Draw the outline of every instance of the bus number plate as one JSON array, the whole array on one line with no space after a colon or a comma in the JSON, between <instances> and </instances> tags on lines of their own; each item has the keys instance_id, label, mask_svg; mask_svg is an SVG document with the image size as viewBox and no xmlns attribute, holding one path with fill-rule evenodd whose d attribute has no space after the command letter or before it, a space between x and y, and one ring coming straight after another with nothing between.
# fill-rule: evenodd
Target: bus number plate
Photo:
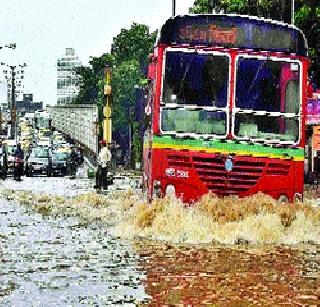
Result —
<instances>
[{"instance_id":1,"label":"bus number plate","mask_svg":"<svg viewBox=\"0 0 320 307\"><path fill-rule=\"evenodd\" d=\"M168 177L185 178L189 178L189 171L179 170L178 170L174 168L167 168L165 171L166 176Z\"/></svg>"}]
</instances>

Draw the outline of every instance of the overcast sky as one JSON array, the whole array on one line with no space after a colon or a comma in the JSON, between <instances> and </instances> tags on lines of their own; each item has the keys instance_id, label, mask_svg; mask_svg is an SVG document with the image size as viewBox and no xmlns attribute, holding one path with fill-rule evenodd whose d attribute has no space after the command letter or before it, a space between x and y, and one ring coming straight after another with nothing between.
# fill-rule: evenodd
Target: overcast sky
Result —
<instances>
[{"instance_id":1,"label":"overcast sky","mask_svg":"<svg viewBox=\"0 0 320 307\"><path fill-rule=\"evenodd\" d=\"M83 63L88 63L89 56L99 56L105 52L109 52L113 37L120 33L121 28L130 28L132 21L148 25L152 31L158 28L171 16L172 8L172 0L0 0L0 46L14 42L18 45L15 50L4 48L0 50L0 61L12 65L26 64L24 85L25 93L29 92L34 94L34 100L43 101L47 104L56 104L56 81L57 77L56 64L57 58L64 55L66 47L73 47ZM176 14L188 14L188 8L193 5L194 0L176 0ZM0 70L0 80L3 79L1 68Z\"/></svg>"}]
</instances>

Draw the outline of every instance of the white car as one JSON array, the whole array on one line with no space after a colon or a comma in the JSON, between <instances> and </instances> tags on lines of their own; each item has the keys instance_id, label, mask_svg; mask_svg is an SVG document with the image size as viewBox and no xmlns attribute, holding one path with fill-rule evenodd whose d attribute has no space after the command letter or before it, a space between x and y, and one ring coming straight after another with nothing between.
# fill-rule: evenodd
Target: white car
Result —
<instances>
[{"instance_id":1,"label":"white car","mask_svg":"<svg viewBox=\"0 0 320 307\"><path fill-rule=\"evenodd\" d=\"M51 143L50 139L40 139L37 144L38 147L42 147L49 148L51 147Z\"/></svg>"}]
</instances>

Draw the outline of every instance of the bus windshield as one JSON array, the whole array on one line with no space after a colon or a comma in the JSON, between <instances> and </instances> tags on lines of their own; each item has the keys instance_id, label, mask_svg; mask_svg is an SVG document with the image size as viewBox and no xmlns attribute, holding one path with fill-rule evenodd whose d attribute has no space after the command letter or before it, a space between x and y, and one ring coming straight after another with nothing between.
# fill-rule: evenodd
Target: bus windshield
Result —
<instances>
[{"instance_id":1,"label":"bus windshield","mask_svg":"<svg viewBox=\"0 0 320 307\"><path fill-rule=\"evenodd\" d=\"M177 51L166 51L165 62L162 97L161 122L162 131L167 132L225 135L227 127L226 126L229 77L229 59L226 55L220 54Z\"/></svg>"},{"instance_id":2,"label":"bus windshield","mask_svg":"<svg viewBox=\"0 0 320 307\"><path fill-rule=\"evenodd\" d=\"M282 141L292 143L298 142L299 138L300 90L300 66L298 62L267 58L255 58L240 56L237 62L235 103L234 130L235 136L239 138L245 138L275 141Z\"/></svg>"}]
</instances>

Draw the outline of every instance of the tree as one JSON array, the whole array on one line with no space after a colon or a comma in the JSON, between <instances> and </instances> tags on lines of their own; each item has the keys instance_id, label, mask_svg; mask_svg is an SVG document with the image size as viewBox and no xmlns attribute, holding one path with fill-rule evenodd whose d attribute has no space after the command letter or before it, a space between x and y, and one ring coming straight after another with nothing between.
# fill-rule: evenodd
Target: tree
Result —
<instances>
[{"instance_id":1,"label":"tree","mask_svg":"<svg viewBox=\"0 0 320 307\"><path fill-rule=\"evenodd\" d=\"M146 78L148 56L152 50L157 36L157 31L149 33L149 27L141 24L133 23L129 29L122 29L120 33L113 39L113 43L111 47L111 54L114 56L116 64L114 70L112 82L113 92L113 108L112 115L114 135L117 142L124 144L128 143L130 129L132 130L134 142L134 150L133 154L136 161L140 160L142 156L142 140L139 134L139 123L134 119L136 118L134 113L136 100L135 85L141 86Z\"/></svg>"},{"instance_id":2,"label":"tree","mask_svg":"<svg viewBox=\"0 0 320 307\"><path fill-rule=\"evenodd\" d=\"M115 58L117 64L126 61L134 60L138 61L142 69L147 65L148 56L152 49L154 45L157 33L156 31L149 34L149 27L145 25L141 24L133 23L129 29L122 29L120 33L113 39L113 43L111 47L111 53Z\"/></svg>"},{"instance_id":3,"label":"tree","mask_svg":"<svg viewBox=\"0 0 320 307\"><path fill-rule=\"evenodd\" d=\"M318 0L300 0L296 2L297 8L295 11L295 23L304 33L307 39L309 47L309 55L311 59L310 72L310 76L315 87L320 88L320 65L319 67L320 59L320 4Z\"/></svg>"},{"instance_id":4,"label":"tree","mask_svg":"<svg viewBox=\"0 0 320 307\"><path fill-rule=\"evenodd\" d=\"M107 66L113 66L115 61L113 56L109 53L105 53L100 57L93 57L89 62L90 66L82 66L77 69L77 72L80 76L80 90L77 98L76 103L100 104L102 103L101 99L104 98L100 95L103 93L103 84L99 84L99 81L103 80L104 76L103 75L104 68Z\"/></svg>"},{"instance_id":5,"label":"tree","mask_svg":"<svg viewBox=\"0 0 320 307\"><path fill-rule=\"evenodd\" d=\"M77 98L77 103L93 103L98 105L99 115L99 122L101 123L103 119L103 114L104 98L103 94L104 80L103 72L105 67L109 66L113 67L112 86L112 120L114 139L120 144L124 144L128 143L129 133L129 127L133 129L135 144L134 157L141 157L142 147L141 145L142 141L139 135L139 124L135 119L134 113L136 100L135 85L141 86L144 82L148 60L148 55L152 50L156 39L157 31L149 33L149 28L145 25L133 23L129 29L122 29L120 33L114 38L111 48L111 53L106 53L99 57L95 57L89 62L90 66L83 66L78 69L78 73L81 77L81 82L80 91Z\"/></svg>"},{"instance_id":6,"label":"tree","mask_svg":"<svg viewBox=\"0 0 320 307\"><path fill-rule=\"evenodd\" d=\"M116 130L124 128L122 127L127 127L130 122L130 109L133 109L135 105L135 91L134 86L140 84L141 84L142 80L144 77L140 69L138 61L134 60L130 60L122 63L114 68L112 81L113 95L113 109L112 113L113 123L113 129Z\"/></svg>"},{"instance_id":7,"label":"tree","mask_svg":"<svg viewBox=\"0 0 320 307\"><path fill-rule=\"evenodd\" d=\"M290 8L288 11L288 4L290 4L288 0L227 0L195 0L193 7L189 9L191 13L204 13L219 12L252 15L268 18L271 18L280 20L284 20L284 16L285 14L287 19L287 12L291 13L290 12Z\"/></svg>"}]
</instances>

